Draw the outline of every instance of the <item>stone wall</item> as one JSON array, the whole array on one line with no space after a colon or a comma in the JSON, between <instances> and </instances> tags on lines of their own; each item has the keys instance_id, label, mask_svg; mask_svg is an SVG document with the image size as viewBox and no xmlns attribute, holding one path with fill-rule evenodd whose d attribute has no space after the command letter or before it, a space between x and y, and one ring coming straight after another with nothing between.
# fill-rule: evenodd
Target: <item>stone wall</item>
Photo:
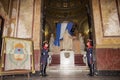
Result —
<instances>
[{"instance_id":1,"label":"stone wall","mask_svg":"<svg viewBox=\"0 0 120 80\"><path fill-rule=\"evenodd\" d=\"M96 47L99 48L120 48L120 21L119 16L120 14L118 9L120 6L119 4L119 7L115 5L118 5L118 3L116 3L116 0L94 0L92 2L93 13L94 23L95 31L96 43ZM117 0L118 1L120 0ZM117 26L114 26L115 25Z\"/></svg>"},{"instance_id":2,"label":"stone wall","mask_svg":"<svg viewBox=\"0 0 120 80\"><path fill-rule=\"evenodd\" d=\"M8 13L9 9L8 11L9 8L9 4L8 6L9 3L9 0L0 0L0 3L5 6L3 6L5 12Z\"/></svg>"},{"instance_id":3,"label":"stone wall","mask_svg":"<svg viewBox=\"0 0 120 80\"><path fill-rule=\"evenodd\" d=\"M96 39L95 46L95 52L96 66L96 70L114 70L112 71L116 70L119 71L120 69L120 54L119 56L120 48L120 1L118 0L92 0L93 17L94 22L95 36L95 41Z\"/></svg>"}]
</instances>

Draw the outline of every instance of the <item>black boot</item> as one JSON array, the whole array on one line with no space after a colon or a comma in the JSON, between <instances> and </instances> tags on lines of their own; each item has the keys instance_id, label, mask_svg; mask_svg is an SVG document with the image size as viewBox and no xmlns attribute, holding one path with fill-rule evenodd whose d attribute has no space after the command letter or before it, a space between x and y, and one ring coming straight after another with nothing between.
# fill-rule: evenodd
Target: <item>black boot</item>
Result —
<instances>
[{"instance_id":1,"label":"black boot","mask_svg":"<svg viewBox=\"0 0 120 80\"><path fill-rule=\"evenodd\" d=\"M92 63L90 66L90 76L94 76L94 65Z\"/></svg>"},{"instance_id":2,"label":"black boot","mask_svg":"<svg viewBox=\"0 0 120 80\"><path fill-rule=\"evenodd\" d=\"M45 76L43 77L47 76L46 73L46 65L43 65L42 68L42 76Z\"/></svg>"}]
</instances>

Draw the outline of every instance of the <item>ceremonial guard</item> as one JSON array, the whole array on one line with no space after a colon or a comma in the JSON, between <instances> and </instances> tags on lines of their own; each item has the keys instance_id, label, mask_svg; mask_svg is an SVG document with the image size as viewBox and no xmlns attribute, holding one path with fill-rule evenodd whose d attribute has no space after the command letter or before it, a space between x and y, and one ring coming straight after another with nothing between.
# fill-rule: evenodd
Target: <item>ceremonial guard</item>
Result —
<instances>
[{"instance_id":1,"label":"ceremonial guard","mask_svg":"<svg viewBox=\"0 0 120 80\"><path fill-rule=\"evenodd\" d=\"M49 55L48 54L48 46L49 46L47 41L44 41L43 44L41 55L41 62L40 60L41 64L41 75L43 76L47 76L46 71L47 63Z\"/></svg>"},{"instance_id":2,"label":"ceremonial guard","mask_svg":"<svg viewBox=\"0 0 120 80\"><path fill-rule=\"evenodd\" d=\"M90 72L89 75L92 76L94 75L94 69L93 56L93 51L92 40L88 39L87 44L87 52L86 57L87 55L87 61Z\"/></svg>"}]
</instances>

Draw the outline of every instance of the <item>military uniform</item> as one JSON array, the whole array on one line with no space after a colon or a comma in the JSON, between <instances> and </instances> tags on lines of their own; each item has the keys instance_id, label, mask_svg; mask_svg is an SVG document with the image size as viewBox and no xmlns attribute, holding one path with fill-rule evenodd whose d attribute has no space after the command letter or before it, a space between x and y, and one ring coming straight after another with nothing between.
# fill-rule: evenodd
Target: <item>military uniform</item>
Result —
<instances>
[{"instance_id":1,"label":"military uniform","mask_svg":"<svg viewBox=\"0 0 120 80\"><path fill-rule=\"evenodd\" d=\"M89 75L92 76L94 75L94 69L93 56L93 48L90 41L88 41L87 46L88 46L87 49L87 55L86 53L88 66L90 70L90 71Z\"/></svg>"},{"instance_id":2,"label":"military uniform","mask_svg":"<svg viewBox=\"0 0 120 80\"><path fill-rule=\"evenodd\" d=\"M41 62L40 60L41 64L40 62L41 66L41 72L42 76L46 76L46 70L48 58L49 57L48 52L48 48L43 47L41 54Z\"/></svg>"}]
</instances>

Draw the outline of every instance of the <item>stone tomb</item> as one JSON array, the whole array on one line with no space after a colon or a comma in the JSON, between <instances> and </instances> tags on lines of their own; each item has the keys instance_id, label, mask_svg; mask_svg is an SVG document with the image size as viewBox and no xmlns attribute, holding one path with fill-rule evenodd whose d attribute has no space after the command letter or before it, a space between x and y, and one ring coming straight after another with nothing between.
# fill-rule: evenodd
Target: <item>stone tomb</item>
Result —
<instances>
[{"instance_id":1,"label":"stone tomb","mask_svg":"<svg viewBox=\"0 0 120 80\"><path fill-rule=\"evenodd\" d=\"M65 67L70 66L74 66L75 62L74 64L74 51L61 51L60 54L60 66L67 66Z\"/></svg>"}]
</instances>

